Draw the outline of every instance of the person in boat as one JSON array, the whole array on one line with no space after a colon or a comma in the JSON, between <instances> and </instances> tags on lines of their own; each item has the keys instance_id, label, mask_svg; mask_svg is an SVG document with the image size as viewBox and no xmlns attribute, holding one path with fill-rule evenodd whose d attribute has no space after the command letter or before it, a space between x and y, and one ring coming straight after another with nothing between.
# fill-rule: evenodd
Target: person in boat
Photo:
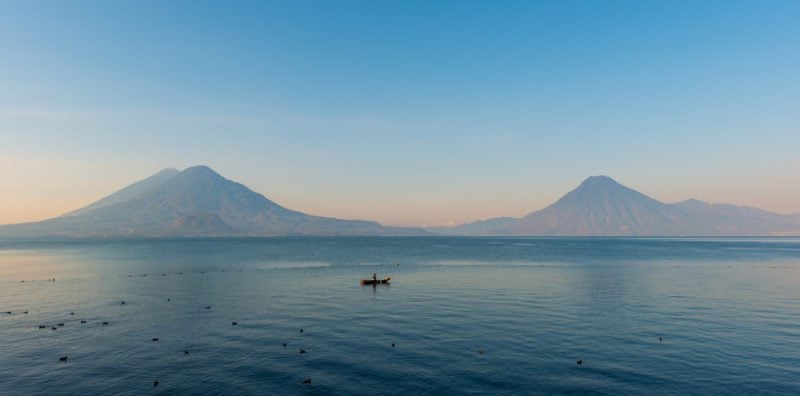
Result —
<instances>
[{"instance_id":1,"label":"person in boat","mask_svg":"<svg viewBox=\"0 0 800 396\"><path fill-rule=\"evenodd\" d=\"M373 273L373 278L372 276L373 281L377 282L377 274L375 273Z\"/></svg>"}]
</instances>

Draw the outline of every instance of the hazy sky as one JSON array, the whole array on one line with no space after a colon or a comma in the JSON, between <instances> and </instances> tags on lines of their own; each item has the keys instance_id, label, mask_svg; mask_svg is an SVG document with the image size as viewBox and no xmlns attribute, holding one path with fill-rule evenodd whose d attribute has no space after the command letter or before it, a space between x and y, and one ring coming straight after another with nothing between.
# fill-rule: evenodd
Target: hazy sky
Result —
<instances>
[{"instance_id":1,"label":"hazy sky","mask_svg":"<svg viewBox=\"0 0 800 396\"><path fill-rule=\"evenodd\" d=\"M435 225L503 215L520 216L549 204L589 175L604 174L667 203L688 198L755 206L784 213L800 212L800 1L374 1L255 1L251 2L157 1L0 1L0 223L45 219L84 205L163 168L204 164L290 208L320 215L376 220L391 225Z\"/></svg>"}]
</instances>

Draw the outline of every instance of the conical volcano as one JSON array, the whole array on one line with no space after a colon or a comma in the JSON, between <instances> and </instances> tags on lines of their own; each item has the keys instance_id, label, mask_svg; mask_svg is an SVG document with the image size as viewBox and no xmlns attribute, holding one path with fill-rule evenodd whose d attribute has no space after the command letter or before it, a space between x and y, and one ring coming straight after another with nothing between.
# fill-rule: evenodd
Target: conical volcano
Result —
<instances>
[{"instance_id":1,"label":"conical volcano","mask_svg":"<svg viewBox=\"0 0 800 396\"><path fill-rule=\"evenodd\" d=\"M607 176L594 176L586 179L575 189L566 194L555 203L544 209L530 214L521 219L515 226L515 232L526 234L553 235L680 235L693 227L687 220L686 214L670 205L663 203L622 185Z\"/></svg>"},{"instance_id":2,"label":"conical volcano","mask_svg":"<svg viewBox=\"0 0 800 396\"><path fill-rule=\"evenodd\" d=\"M592 176L583 181L578 187L564 195L555 203L543 209L533 212L522 218L503 217L484 220L449 228L430 229L438 233L464 235L567 236L706 236L729 235L800 235L800 223L796 216L782 215L751 208L728 205L711 205L695 200L674 204L663 203L625 186L606 176Z\"/></svg>"},{"instance_id":3,"label":"conical volcano","mask_svg":"<svg viewBox=\"0 0 800 396\"><path fill-rule=\"evenodd\" d=\"M336 236L343 235L414 235L425 234L424 229L385 227L372 221L345 220L309 215L283 207L241 184L225 178L207 166L194 166L181 171L166 170L134 184L84 208L60 217L40 222L14 225L0 227L0 235L7 236L255 236L302 235Z\"/></svg>"}]
</instances>

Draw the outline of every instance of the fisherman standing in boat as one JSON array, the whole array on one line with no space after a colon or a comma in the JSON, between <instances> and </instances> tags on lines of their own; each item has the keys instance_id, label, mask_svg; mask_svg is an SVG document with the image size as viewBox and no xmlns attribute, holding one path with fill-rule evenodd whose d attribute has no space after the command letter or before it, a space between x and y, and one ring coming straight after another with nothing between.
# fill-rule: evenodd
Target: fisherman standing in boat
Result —
<instances>
[{"instance_id":1,"label":"fisherman standing in boat","mask_svg":"<svg viewBox=\"0 0 800 396\"><path fill-rule=\"evenodd\" d=\"M373 281L376 282L377 282L377 277L376 273L373 273Z\"/></svg>"}]
</instances>

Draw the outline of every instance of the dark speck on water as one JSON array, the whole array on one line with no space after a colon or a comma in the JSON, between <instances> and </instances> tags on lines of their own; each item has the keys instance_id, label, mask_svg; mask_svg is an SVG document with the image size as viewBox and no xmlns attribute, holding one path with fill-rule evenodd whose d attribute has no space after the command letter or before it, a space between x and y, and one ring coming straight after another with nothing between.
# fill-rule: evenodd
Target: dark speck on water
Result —
<instances>
[{"instance_id":1,"label":"dark speck on water","mask_svg":"<svg viewBox=\"0 0 800 396\"><path fill-rule=\"evenodd\" d=\"M0 241L0 303L7 312L32 314L0 316L0 395L56 394L79 395L138 395L146 392L184 394L364 394L378 392L391 395L492 394L704 395L737 394L800 395L800 303L800 238L466 238L454 237L382 238L181 238ZM392 279L392 287L362 288L357 283L377 272ZM75 308L94 325L58 327ZM184 276L129 277L125 274L184 274ZM73 363L56 365L55 358L73 356ZM154 334L164 335L164 342L142 342ZM60 282L19 282L19 279L56 279ZM151 376L163 377L169 386L161 388ZM121 309L122 297L135 302Z\"/></svg>"}]
</instances>

